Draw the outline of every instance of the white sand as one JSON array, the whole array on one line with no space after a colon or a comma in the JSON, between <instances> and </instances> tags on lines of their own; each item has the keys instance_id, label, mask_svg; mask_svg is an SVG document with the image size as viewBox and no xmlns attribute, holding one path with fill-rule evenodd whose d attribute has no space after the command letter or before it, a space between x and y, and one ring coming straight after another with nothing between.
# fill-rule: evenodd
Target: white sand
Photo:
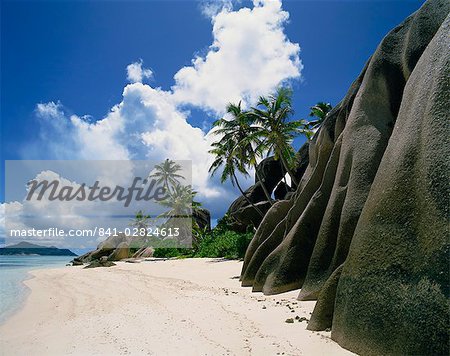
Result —
<instances>
[{"instance_id":1,"label":"white sand","mask_svg":"<svg viewBox=\"0 0 450 356\"><path fill-rule=\"evenodd\" d=\"M140 355L277 355L338 355L351 354L330 339L330 332L311 332L306 330L306 322L285 323L286 318L305 317L309 319L315 302L296 302L297 291L267 297L259 293L251 293L251 289L241 287L237 278L242 262L207 259L164 260L137 264L121 263L111 268L82 269L78 267L70 267L33 271L33 278L24 282L32 290L23 308L0 326L0 355L115 355L123 354ZM295 309L292 313L287 304Z\"/></svg>"}]
</instances>

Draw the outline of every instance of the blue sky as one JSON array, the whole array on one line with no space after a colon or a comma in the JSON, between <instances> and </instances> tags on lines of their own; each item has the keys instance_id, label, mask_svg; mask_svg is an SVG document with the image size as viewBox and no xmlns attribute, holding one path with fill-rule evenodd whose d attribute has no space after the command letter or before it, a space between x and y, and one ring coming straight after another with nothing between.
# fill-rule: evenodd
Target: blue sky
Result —
<instances>
[{"instance_id":1,"label":"blue sky","mask_svg":"<svg viewBox=\"0 0 450 356\"><path fill-rule=\"evenodd\" d=\"M92 124L111 113L111 108L123 101L124 88L129 88L129 100L152 96L152 103L172 91L175 84L174 75L184 67L190 68L194 57L205 58L214 39L211 19L204 15L202 3L194 1L31 1L1 1L1 100L2 172L5 159L69 159L90 158L89 153L78 154L85 143L74 142L74 137L80 133L67 125L72 114ZM303 66L299 76L284 73L275 75L273 82L267 83L261 78L254 78L269 87L283 74L294 88L294 107L297 119L306 117L310 106L319 101L328 101L334 105L341 100L384 35L410 14L419 8L423 1L299 1L289 0L282 3L282 11L289 13L289 20L284 21L277 29L286 36L279 45L284 49L290 44L298 44L301 49L299 57ZM190 82L186 90L180 90L182 99L167 115L181 115L189 125L207 131L211 122L220 115L219 104L214 101L214 92L210 93L210 99L205 101L192 93L197 84ZM127 65L138 62L141 58L143 67L150 69L154 75L142 80L146 89L139 83L132 84L127 78ZM253 8L252 2L234 3L233 12L245 7ZM137 122L135 132L149 130L144 122ZM46 119L64 121L63 128L47 123ZM129 143L121 142L130 136L125 135L116 143L130 150ZM145 153L139 148L132 158L145 158ZM37 104L55 104L40 111ZM159 93L149 92L150 88L162 88ZM216 92L217 97L225 99L223 92ZM226 26L235 26L234 22L226 20ZM237 68L230 75L241 76ZM211 207L218 215L224 210ZM0 200L4 201L4 190L2 186ZM92 158L114 158L100 155ZM85 140L96 140L89 135ZM302 143L301 139L296 142L296 147ZM273 45L267 42L267 49Z\"/></svg>"}]
</instances>

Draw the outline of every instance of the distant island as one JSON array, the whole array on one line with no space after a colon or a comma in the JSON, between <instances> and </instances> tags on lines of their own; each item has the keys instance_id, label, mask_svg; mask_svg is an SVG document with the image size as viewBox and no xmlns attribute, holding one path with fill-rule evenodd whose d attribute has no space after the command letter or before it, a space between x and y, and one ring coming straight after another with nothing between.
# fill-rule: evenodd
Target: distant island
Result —
<instances>
[{"instance_id":1,"label":"distant island","mask_svg":"<svg viewBox=\"0 0 450 356\"><path fill-rule=\"evenodd\" d=\"M27 242L20 242L20 243L2 248L0 248L0 255L29 255L52 256L78 256L68 249L60 249L54 246L47 247L34 244Z\"/></svg>"}]
</instances>

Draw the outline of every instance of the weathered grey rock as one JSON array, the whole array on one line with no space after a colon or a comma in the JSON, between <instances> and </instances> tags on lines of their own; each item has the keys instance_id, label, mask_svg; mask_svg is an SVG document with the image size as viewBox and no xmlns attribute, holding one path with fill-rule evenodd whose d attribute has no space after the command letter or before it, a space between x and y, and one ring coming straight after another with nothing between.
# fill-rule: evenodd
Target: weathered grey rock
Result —
<instances>
[{"instance_id":1,"label":"weathered grey rock","mask_svg":"<svg viewBox=\"0 0 450 356\"><path fill-rule=\"evenodd\" d=\"M325 330L331 328L333 319L334 311L334 302L336 297L336 293L337 287L342 271L342 265L336 269L327 281L321 290L315 307L315 311L312 315L309 323L307 329L315 331L318 330Z\"/></svg>"},{"instance_id":2,"label":"weathered grey rock","mask_svg":"<svg viewBox=\"0 0 450 356\"><path fill-rule=\"evenodd\" d=\"M349 111L360 85L365 70L360 77L355 81L345 99L332 110L323 126L310 144L309 161L310 163L301 180L295 196L285 205L289 208L287 212L272 208L267 214L263 222L259 227L253 242L262 244L259 248L255 248L255 253L247 256L242 272L243 285L253 285L254 291L262 291L265 284L264 292L268 294L279 293L289 290L298 288L302 285L317 231L320 225L321 219L326 206L330 188L333 181L339 157L342 138L334 142L335 135L334 130L335 123L341 120L345 120L345 115ZM297 245L289 254L288 258L283 257L284 251L288 250L293 243ZM280 268L282 272L279 276L275 270L278 258L281 258ZM298 255L295 250L303 250ZM270 222L269 228L263 225ZM267 276L269 283L264 284ZM323 176L327 177L322 184ZM274 228L270 225L277 223ZM270 283L277 283L276 287ZM299 233L303 228L303 234Z\"/></svg>"},{"instance_id":3,"label":"weathered grey rock","mask_svg":"<svg viewBox=\"0 0 450 356\"><path fill-rule=\"evenodd\" d=\"M259 209L264 214L268 211L270 207L270 203L266 201L262 201L254 204L255 207L251 205L244 205L236 210L235 207L229 209L228 214L230 218L231 222L230 226L233 230L243 232L250 228L259 226L263 218L255 208Z\"/></svg>"},{"instance_id":4,"label":"weathered grey rock","mask_svg":"<svg viewBox=\"0 0 450 356\"><path fill-rule=\"evenodd\" d=\"M108 257L109 262L110 261L119 261L130 257L130 253L129 244L126 242L121 242Z\"/></svg>"},{"instance_id":5,"label":"weathered grey rock","mask_svg":"<svg viewBox=\"0 0 450 356\"><path fill-rule=\"evenodd\" d=\"M283 177L281 162L279 160L275 160L274 157L267 157L260 162L257 167L257 174L255 174L255 184L259 183L258 174L264 182L266 189L270 192L272 192L278 183Z\"/></svg>"},{"instance_id":6,"label":"weathered grey rock","mask_svg":"<svg viewBox=\"0 0 450 356\"><path fill-rule=\"evenodd\" d=\"M102 256L100 259L93 261L88 265L85 267L83 268L86 269L102 267L108 267L115 266L116 264L110 261L109 261L107 256Z\"/></svg>"},{"instance_id":7,"label":"weathered grey rock","mask_svg":"<svg viewBox=\"0 0 450 356\"><path fill-rule=\"evenodd\" d=\"M256 184L250 187L244 192L247 198L253 203L257 203L261 202L266 201L266 197L263 189L260 182L257 182ZM244 208L250 205L250 204L241 194L230 206L228 210L228 214L232 214L236 211L240 209Z\"/></svg>"},{"instance_id":8,"label":"weathered grey rock","mask_svg":"<svg viewBox=\"0 0 450 356\"><path fill-rule=\"evenodd\" d=\"M249 188L244 192L247 198L240 196L231 204L228 210L227 215L234 219L236 223L231 227L238 231L245 232L249 227L253 227L257 228L262 220L262 216L251 205L249 201L255 204L260 202L263 207L259 209L265 214L270 207L265 193L258 176L264 181L264 185L268 192L277 199L283 200L291 198L293 194L292 189L281 181L285 175L284 170L279 160L275 160L274 157L268 157L261 161L257 168L258 174L255 174L255 184ZM296 178L300 180L305 172L309 161L308 150L309 144L307 141L300 149L297 154L297 166L295 172Z\"/></svg>"},{"instance_id":9,"label":"weathered grey rock","mask_svg":"<svg viewBox=\"0 0 450 356\"><path fill-rule=\"evenodd\" d=\"M309 146L309 162L295 194L284 206L288 211L272 206L262 221L247 251L241 276L242 284L267 294L278 293L302 287L300 299L319 299L308 328L320 331L332 326L332 337L345 347L362 354L448 354L449 319L448 226L449 119L449 32L448 21L441 27L450 10L449 1L436 0L426 2L419 11L407 19L385 37L341 103L332 110Z\"/></svg>"},{"instance_id":10,"label":"weathered grey rock","mask_svg":"<svg viewBox=\"0 0 450 356\"><path fill-rule=\"evenodd\" d=\"M241 195L231 204L226 214L234 221L231 228L237 231L244 232L250 227L258 227L263 217L247 200L251 201L264 215L270 207L270 203L266 201L266 197L260 181L249 188L244 192L247 198L247 199Z\"/></svg>"},{"instance_id":11,"label":"weathered grey rock","mask_svg":"<svg viewBox=\"0 0 450 356\"><path fill-rule=\"evenodd\" d=\"M281 181L278 185L274 191L274 196L276 200L286 200L286 199L291 191L291 189L285 182Z\"/></svg>"},{"instance_id":12,"label":"weathered grey rock","mask_svg":"<svg viewBox=\"0 0 450 356\"><path fill-rule=\"evenodd\" d=\"M135 258L143 258L152 257L154 253L154 249L151 247L143 247L137 251L132 257Z\"/></svg>"},{"instance_id":13,"label":"weathered grey rock","mask_svg":"<svg viewBox=\"0 0 450 356\"><path fill-rule=\"evenodd\" d=\"M449 202L450 192L448 182L450 169L449 114L450 92L450 16L445 22L420 58L407 82L395 127L355 231L351 248L338 283L333 323L332 337L345 347L364 354L420 354L449 355L449 298Z\"/></svg>"},{"instance_id":14,"label":"weathered grey rock","mask_svg":"<svg viewBox=\"0 0 450 356\"><path fill-rule=\"evenodd\" d=\"M211 215L209 211L209 210L201 208L202 209L197 209L193 210L193 218L194 220L201 229L205 229L208 231L212 230L211 229Z\"/></svg>"},{"instance_id":15,"label":"weathered grey rock","mask_svg":"<svg viewBox=\"0 0 450 356\"><path fill-rule=\"evenodd\" d=\"M299 150L296 155L296 168L294 172L296 179L299 180L302 178L308 166L309 162L309 142L307 141Z\"/></svg>"},{"instance_id":16,"label":"weathered grey rock","mask_svg":"<svg viewBox=\"0 0 450 356\"><path fill-rule=\"evenodd\" d=\"M104 256L109 256L114 250L114 248L110 247L108 247L98 246L96 250L92 251L89 252L81 256L74 258L74 261L78 262L87 263L88 263L94 260L97 260Z\"/></svg>"},{"instance_id":17,"label":"weathered grey rock","mask_svg":"<svg viewBox=\"0 0 450 356\"><path fill-rule=\"evenodd\" d=\"M315 299L326 281L337 267L345 261L361 211L364 206L374 178L379 171L379 163L391 138L391 129L395 126L403 94L404 86L421 55L431 40L448 12L449 5L441 1L433 1L428 3L414 15L409 18L386 36L369 62L364 81L348 117L343 135L348 138L344 144L346 148L341 158L341 162L330 199L311 259L306 279L299 297L304 300ZM351 160L351 168L344 163Z\"/></svg>"},{"instance_id":18,"label":"weathered grey rock","mask_svg":"<svg viewBox=\"0 0 450 356\"><path fill-rule=\"evenodd\" d=\"M285 221L278 218L285 215L292 206L292 201L279 201L274 204L265 216L248 247L245 255L241 278L242 286L252 286L253 284L254 276L269 252L273 250L281 241L282 236L282 232L285 228Z\"/></svg>"},{"instance_id":19,"label":"weathered grey rock","mask_svg":"<svg viewBox=\"0 0 450 356\"><path fill-rule=\"evenodd\" d=\"M74 258L73 262L80 263L89 263L92 261L98 260L103 257L114 256L115 249L119 247L121 244L125 244L129 246L131 239L132 238L123 234L119 234L117 235L113 235L109 237L98 245L96 250L87 253L81 256Z\"/></svg>"}]
</instances>

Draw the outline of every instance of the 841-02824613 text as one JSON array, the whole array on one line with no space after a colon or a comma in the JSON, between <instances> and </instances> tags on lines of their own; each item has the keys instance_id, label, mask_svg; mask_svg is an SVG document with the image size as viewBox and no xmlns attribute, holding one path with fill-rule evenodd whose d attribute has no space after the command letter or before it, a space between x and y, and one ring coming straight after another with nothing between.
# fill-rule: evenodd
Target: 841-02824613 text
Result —
<instances>
[{"instance_id":1,"label":"841-02824613 text","mask_svg":"<svg viewBox=\"0 0 450 356\"><path fill-rule=\"evenodd\" d=\"M74 229L66 230L57 228L39 229L12 229L9 231L10 237L86 237L91 237L95 236L106 237L122 234L129 236L142 237L148 236L157 237L177 237L180 233L178 227L146 228L142 228L134 227L122 229L112 228L95 227L91 229Z\"/></svg>"}]
</instances>

